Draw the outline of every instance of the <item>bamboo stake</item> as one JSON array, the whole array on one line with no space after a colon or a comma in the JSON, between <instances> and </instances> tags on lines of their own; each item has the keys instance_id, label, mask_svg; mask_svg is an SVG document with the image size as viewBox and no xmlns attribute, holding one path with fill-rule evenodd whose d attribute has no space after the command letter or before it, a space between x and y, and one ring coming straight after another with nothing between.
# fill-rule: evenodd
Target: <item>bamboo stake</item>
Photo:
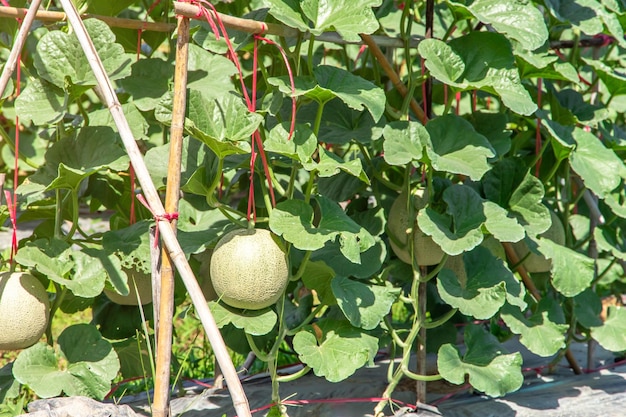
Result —
<instances>
[{"instance_id":1,"label":"bamboo stake","mask_svg":"<svg viewBox=\"0 0 626 417\"><path fill-rule=\"evenodd\" d=\"M360 37L368 47L383 69L391 81L393 85L400 93L405 98L408 94L408 90L395 71L377 44L371 36L366 34L361 34ZM428 120L424 112L415 99L411 97L410 108L422 123L425 124Z\"/></svg>"},{"instance_id":2,"label":"bamboo stake","mask_svg":"<svg viewBox=\"0 0 626 417\"><path fill-rule=\"evenodd\" d=\"M172 262L176 267L188 291L197 313L204 327L216 357L224 373L236 412L241 417L251 417L249 405L242 386L221 335L198 283L177 240L171 225L165 218L166 213L144 162L143 157L135 141L112 84L108 76L80 17L71 0L60 0L62 6L88 60L100 87L106 104L109 109L118 129L121 138L134 167L137 179L142 188L144 196L155 214L161 237Z\"/></svg>"},{"instance_id":3,"label":"bamboo stake","mask_svg":"<svg viewBox=\"0 0 626 417\"><path fill-rule=\"evenodd\" d=\"M114 27L130 29L139 29L160 32L171 32L177 27L173 24L160 22L146 22L138 20L113 17L107 16L88 14L82 14L81 19L96 18L105 22L110 26ZM66 14L62 12L41 10L37 10L32 16L37 20L47 22L57 22L67 20ZM23 8L0 6L0 17L6 17L22 19L28 16L28 10ZM32 9L32 3L30 9Z\"/></svg>"},{"instance_id":4,"label":"bamboo stake","mask_svg":"<svg viewBox=\"0 0 626 417\"><path fill-rule=\"evenodd\" d=\"M184 124L186 107L186 97L189 35L189 18L179 17L178 21L174 84L174 94L171 124L167 183L165 201L165 210L169 213L176 213L178 208L181 178L180 178ZM157 350L155 384L153 407L153 417L166 417L170 415L169 406L169 388L172 345L172 321L174 313L174 269L168 251L164 248L162 253L160 298L159 309L159 325L157 329ZM174 233L176 230L176 219L171 222Z\"/></svg>"},{"instance_id":5,"label":"bamboo stake","mask_svg":"<svg viewBox=\"0 0 626 417\"><path fill-rule=\"evenodd\" d=\"M17 35L9 56L0 77L0 96L4 95L5 90L12 75L18 63L18 60L33 22L36 16L36 11L40 6L42 0L33 0L27 13L22 16L24 18Z\"/></svg>"}]
</instances>

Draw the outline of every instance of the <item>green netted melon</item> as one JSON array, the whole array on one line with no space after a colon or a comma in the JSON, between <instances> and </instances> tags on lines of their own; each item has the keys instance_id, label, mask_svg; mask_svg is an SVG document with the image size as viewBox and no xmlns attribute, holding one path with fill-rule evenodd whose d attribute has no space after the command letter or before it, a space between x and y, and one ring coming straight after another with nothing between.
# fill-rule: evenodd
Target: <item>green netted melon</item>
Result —
<instances>
[{"instance_id":1,"label":"green netted melon","mask_svg":"<svg viewBox=\"0 0 626 417\"><path fill-rule=\"evenodd\" d=\"M523 265L527 271L531 273L544 272L549 272L552 264L551 260L547 259L542 255L530 251L524 240L512 244L514 251L519 259L524 259ZM559 245L564 245L566 241L565 230L556 212L550 211L550 214L552 223L549 229L545 232L538 236L542 238L550 240Z\"/></svg>"},{"instance_id":2,"label":"green netted melon","mask_svg":"<svg viewBox=\"0 0 626 417\"><path fill-rule=\"evenodd\" d=\"M264 229L238 229L228 233L222 237L216 246L211 257L210 270L211 281L219 299L230 306L242 309L255 310L262 309L276 303L284 292L289 280L289 273L287 260L284 252L269 231Z\"/></svg>"},{"instance_id":3,"label":"green netted melon","mask_svg":"<svg viewBox=\"0 0 626 417\"><path fill-rule=\"evenodd\" d=\"M128 279L129 292L128 295L120 295L117 291L108 289L104 290L105 295L114 303L122 305L139 305L138 299L141 300L141 305L149 304L152 300L152 279L151 275L131 269L124 269L127 275Z\"/></svg>"},{"instance_id":4,"label":"green netted melon","mask_svg":"<svg viewBox=\"0 0 626 417\"><path fill-rule=\"evenodd\" d=\"M0 276L0 350L13 350L26 348L38 342L44 333L48 323L50 309L48 295L45 288L38 279L29 274L21 272L2 272Z\"/></svg>"},{"instance_id":5,"label":"green netted melon","mask_svg":"<svg viewBox=\"0 0 626 417\"><path fill-rule=\"evenodd\" d=\"M387 231L389 235L390 246L398 258L404 262L410 264L412 263L412 257L409 251L409 238L414 219L408 219L407 200L407 193L401 193L391 206L387 226ZM415 229L413 247L418 265L425 266L438 264L441 260L444 254L440 246L435 243L430 236L426 235L418 228ZM416 213L428 204L428 196L424 189L419 189L414 192L413 197L414 208Z\"/></svg>"}]
</instances>

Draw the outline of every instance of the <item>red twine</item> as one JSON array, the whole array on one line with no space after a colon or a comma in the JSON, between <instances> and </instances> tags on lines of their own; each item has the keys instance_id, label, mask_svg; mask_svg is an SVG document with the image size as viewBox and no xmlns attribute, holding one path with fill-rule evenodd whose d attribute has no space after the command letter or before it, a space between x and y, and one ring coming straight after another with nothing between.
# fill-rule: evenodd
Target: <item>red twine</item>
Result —
<instances>
[{"instance_id":1,"label":"red twine","mask_svg":"<svg viewBox=\"0 0 626 417\"><path fill-rule=\"evenodd\" d=\"M17 253L18 244L17 239L17 231L16 212L17 200L15 194L12 197L11 194L8 190L4 190L5 196L10 219L13 231L12 232L12 241L10 255L10 263L13 264L15 254Z\"/></svg>"},{"instance_id":2,"label":"red twine","mask_svg":"<svg viewBox=\"0 0 626 417\"><path fill-rule=\"evenodd\" d=\"M159 240L159 227L158 225L159 221L166 221L171 222L179 218L179 212L158 214L152 209L143 196L143 195L139 194L136 198L150 211L154 219L157 224L156 225L155 238L154 247L157 247Z\"/></svg>"}]
</instances>

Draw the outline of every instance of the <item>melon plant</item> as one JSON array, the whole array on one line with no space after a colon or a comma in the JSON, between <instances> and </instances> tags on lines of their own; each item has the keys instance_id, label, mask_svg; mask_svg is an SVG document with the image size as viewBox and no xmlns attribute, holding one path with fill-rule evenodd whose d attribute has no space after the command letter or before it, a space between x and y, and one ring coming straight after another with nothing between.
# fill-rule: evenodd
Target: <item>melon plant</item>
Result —
<instances>
[{"instance_id":1,"label":"melon plant","mask_svg":"<svg viewBox=\"0 0 626 417\"><path fill-rule=\"evenodd\" d=\"M36 343L42 336L47 328L50 308L48 296L46 290L39 280L30 274L22 272L1 272L0 277L0 350L14 350L26 348Z\"/></svg>"},{"instance_id":2,"label":"melon plant","mask_svg":"<svg viewBox=\"0 0 626 417\"><path fill-rule=\"evenodd\" d=\"M513 247L519 259L523 260L523 264L527 271L532 273L549 272L553 263L540 253L535 252L530 250L527 243L523 240L522 240L513 244ZM539 235L539 238L547 239L559 245L565 245L566 241L565 231L562 223L558 216L554 211L550 210L551 225L546 231Z\"/></svg>"},{"instance_id":3,"label":"melon plant","mask_svg":"<svg viewBox=\"0 0 626 417\"><path fill-rule=\"evenodd\" d=\"M283 250L269 231L264 229L236 229L223 236L214 249L210 264L210 271L211 281L218 297L225 303L233 307L249 310L257 310L265 308L276 303L284 292L289 280L288 264Z\"/></svg>"},{"instance_id":4,"label":"melon plant","mask_svg":"<svg viewBox=\"0 0 626 417\"><path fill-rule=\"evenodd\" d=\"M398 258L406 263L411 264L413 256L416 258L417 264L426 266L438 264L442 260L444 253L440 246L435 243L432 238L424 233L416 224L415 217L409 219L409 212L417 216L418 211L427 206L428 202L428 194L424 188L418 188L413 192L410 204L412 204L414 210L408 210L407 193L403 192L395 199L391 207L387 224L387 230L389 237L389 242L392 249ZM410 252L410 236L413 236L413 253Z\"/></svg>"}]
</instances>

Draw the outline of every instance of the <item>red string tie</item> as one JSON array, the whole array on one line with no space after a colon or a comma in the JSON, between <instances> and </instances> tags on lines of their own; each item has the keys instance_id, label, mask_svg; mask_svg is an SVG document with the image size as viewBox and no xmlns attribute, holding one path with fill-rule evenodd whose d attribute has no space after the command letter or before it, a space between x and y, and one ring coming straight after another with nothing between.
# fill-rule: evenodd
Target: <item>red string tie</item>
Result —
<instances>
[{"instance_id":1,"label":"red string tie","mask_svg":"<svg viewBox=\"0 0 626 417\"><path fill-rule=\"evenodd\" d=\"M179 216L178 212L158 214L152 209L143 196L144 195L138 194L137 198L151 213L157 225L155 233L155 238L154 247L157 247L159 240L159 232L158 221L167 221L171 223L171 221L178 220Z\"/></svg>"}]
</instances>

